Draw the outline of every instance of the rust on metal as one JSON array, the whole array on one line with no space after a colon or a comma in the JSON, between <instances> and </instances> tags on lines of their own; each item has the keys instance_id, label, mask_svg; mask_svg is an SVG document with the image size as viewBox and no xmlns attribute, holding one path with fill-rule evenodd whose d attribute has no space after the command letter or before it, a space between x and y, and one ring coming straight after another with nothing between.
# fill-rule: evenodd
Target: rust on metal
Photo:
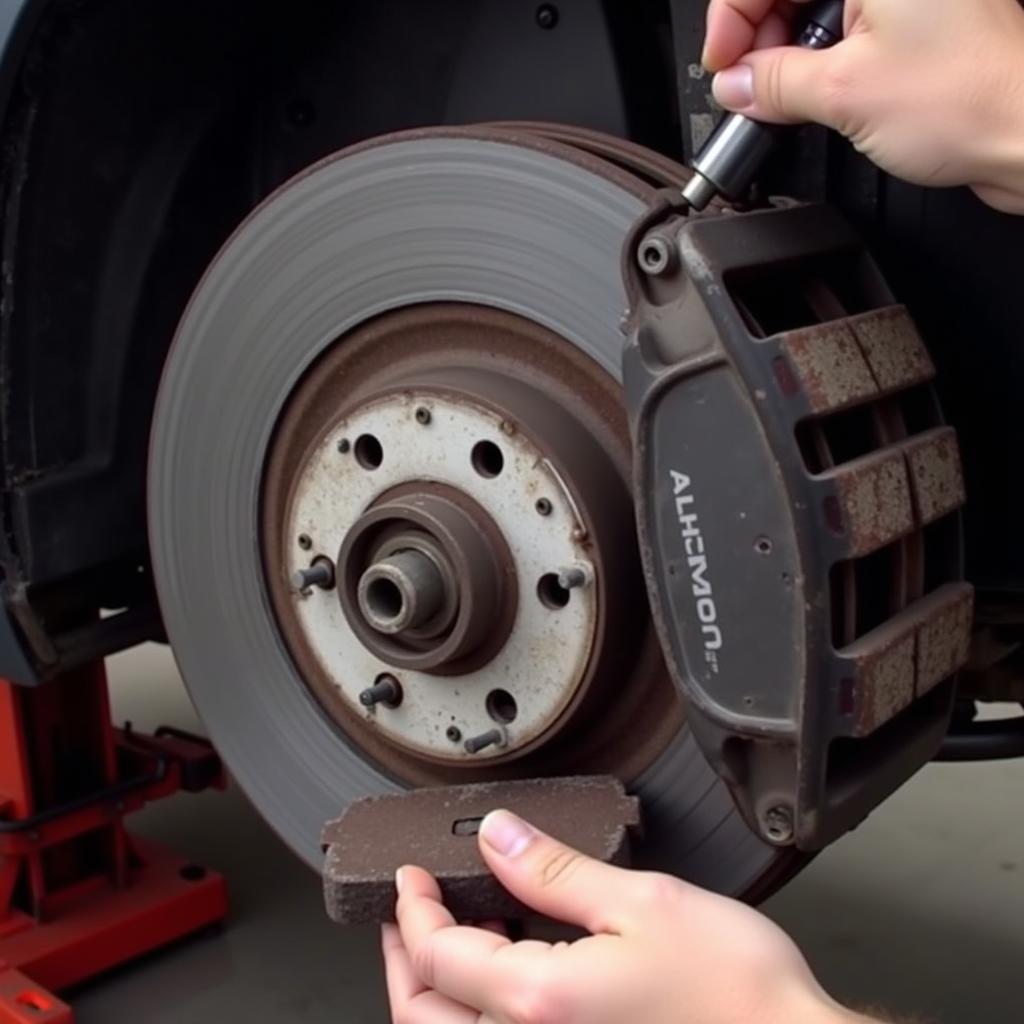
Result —
<instances>
[{"instance_id":1,"label":"rust on metal","mask_svg":"<svg viewBox=\"0 0 1024 1024\"><path fill-rule=\"evenodd\" d=\"M868 735L891 719L914 700L915 630L913 622L907 622L902 616L891 620L853 643L842 652L854 665L853 708L853 722L850 735L861 737Z\"/></svg>"},{"instance_id":2,"label":"rust on metal","mask_svg":"<svg viewBox=\"0 0 1024 1024\"><path fill-rule=\"evenodd\" d=\"M356 745L397 778L414 785L438 785L548 774L552 765L569 774L611 771L623 778L636 778L665 748L682 724L682 705L665 667L647 609L633 522L629 429L618 384L598 365L545 328L501 311L456 304L435 304L390 313L357 328L333 346L309 372L284 411L273 440L263 491L261 536L270 599L289 651L319 704ZM391 742L343 700L301 627L286 576L269 568L283 563L289 513L305 457L341 420L379 396L405 390L416 393L442 386L495 409L550 457L577 504L586 533L587 560L593 563L602 609L592 659L574 700L546 736L479 767L435 760ZM632 724L628 736L620 726L624 720ZM410 490L425 486L410 480Z\"/></svg>"},{"instance_id":3,"label":"rust on metal","mask_svg":"<svg viewBox=\"0 0 1024 1024\"><path fill-rule=\"evenodd\" d=\"M602 861L623 866L629 863L631 833L637 833L641 824L639 799L627 795L621 782L611 776L543 779L446 787L370 797L354 802L339 819L326 825L322 838L326 851L323 873L325 903L328 915L337 923L349 925L393 920L397 895L394 880L397 869L414 863L436 876L448 908L458 920L508 919L526 916L530 912L504 889L487 868L478 849L478 825L489 812L501 808L515 812L545 832Z\"/></svg>"},{"instance_id":4,"label":"rust on metal","mask_svg":"<svg viewBox=\"0 0 1024 1024\"><path fill-rule=\"evenodd\" d=\"M837 321L788 332L781 337L781 344L813 412L817 414L829 413L867 401L875 397L878 391L875 380L853 333L844 321Z\"/></svg>"},{"instance_id":5,"label":"rust on metal","mask_svg":"<svg viewBox=\"0 0 1024 1024\"><path fill-rule=\"evenodd\" d=\"M918 634L918 659L916 689L919 697L967 664L969 654L974 610L973 589L968 583L948 584L921 601L929 607Z\"/></svg>"},{"instance_id":6,"label":"rust on metal","mask_svg":"<svg viewBox=\"0 0 1024 1024\"><path fill-rule=\"evenodd\" d=\"M966 497L960 454L955 430L944 426L915 437L906 443L905 447L917 512L921 525L927 525L951 513L964 504Z\"/></svg>"},{"instance_id":7,"label":"rust on metal","mask_svg":"<svg viewBox=\"0 0 1024 1024\"><path fill-rule=\"evenodd\" d=\"M822 476L836 485L851 558L862 557L890 544L914 530L914 512L906 463L901 448L888 448L843 464Z\"/></svg>"},{"instance_id":8,"label":"rust on metal","mask_svg":"<svg viewBox=\"0 0 1024 1024\"><path fill-rule=\"evenodd\" d=\"M973 589L968 583L950 583L918 600L889 620L841 650L839 656L850 663L853 689L851 736L861 737L869 734L965 665L968 658L973 618Z\"/></svg>"},{"instance_id":9,"label":"rust on metal","mask_svg":"<svg viewBox=\"0 0 1024 1024\"><path fill-rule=\"evenodd\" d=\"M922 384L934 378L935 368L916 327L905 307L897 306L873 311L848 318L845 322L853 332L880 390L885 393Z\"/></svg>"},{"instance_id":10,"label":"rust on metal","mask_svg":"<svg viewBox=\"0 0 1024 1024\"><path fill-rule=\"evenodd\" d=\"M672 159L633 142L580 126L546 122L516 121L501 121L479 126L491 131L508 133L517 138L523 136L543 139L574 148L609 162L661 188L684 188L694 173ZM716 197L713 208L720 209L726 205L724 201Z\"/></svg>"}]
</instances>

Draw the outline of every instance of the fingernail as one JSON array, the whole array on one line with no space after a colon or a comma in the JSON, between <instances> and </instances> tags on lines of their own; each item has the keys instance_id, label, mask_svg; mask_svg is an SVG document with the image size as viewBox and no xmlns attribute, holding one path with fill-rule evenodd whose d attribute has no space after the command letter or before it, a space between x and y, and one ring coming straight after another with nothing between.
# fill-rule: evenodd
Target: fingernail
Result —
<instances>
[{"instance_id":1,"label":"fingernail","mask_svg":"<svg viewBox=\"0 0 1024 1024\"><path fill-rule=\"evenodd\" d=\"M753 70L749 65L739 64L718 73L713 80L713 94L719 104L730 109L743 109L750 106L754 101L754 89Z\"/></svg>"},{"instance_id":2,"label":"fingernail","mask_svg":"<svg viewBox=\"0 0 1024 1024\"><path fill-rule=\"evenodd\" d=\"M395 878L395 884L399 897L402 893L403 883L403 873L404 869L400 868L396 871Z\"/></svg>"},{"instance_id":3,"label":"fingernail","mask_svg":"<svg viewBox=\"0 0 1024 1024\"><path fill-rule=\"evenodd\" d=\"M536 833L526 822L510 812L500 809L487 815L481 825L480 835L485 843L502 856L512 858L521 855L532 841Z\"/></svg>"}]
</instances>

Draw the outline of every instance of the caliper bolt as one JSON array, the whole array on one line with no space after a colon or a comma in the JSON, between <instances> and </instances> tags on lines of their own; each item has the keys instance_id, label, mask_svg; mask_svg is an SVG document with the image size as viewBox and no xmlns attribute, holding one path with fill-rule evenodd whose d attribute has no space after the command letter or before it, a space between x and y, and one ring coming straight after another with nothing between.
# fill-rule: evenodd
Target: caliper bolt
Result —
<instances>
[{"instance_id":1,"label":"caliper bolt","mask_svg":"<svg viewBox=\"0 0 1024 1024\"><path fill-rule=\"evenodd\" d=\"M674 247L670 241L659 235L652 235L642 242L638 252L638 262L641 269L650 276L656 277L665 275L675 268L676 256Z\"/></svg>"},{"instance_id":2,"label":"caliper bolt","mask_svg":"<svg viewBox=\"0 0 1024 1024\"><path fill-rule=\"evenodd\" d=\"M474 755L494 746L505 746L507 742L507 735L505 729L496 728L486 733L465 740L464 748L469 754Z\"/></svg>"},{"instance_id":3,"label":"caliper bolt","mask_svg":"<svg viewBox=\"0 0 1024 1024\"><path fill-rule=\"evenodd\" d=\"M574 565L558 569L558 584L564 590L569 591L589 586L593 579L593 574L588 566L580 565Z\"/></svg>"},{"instance_id":4,"label":"caliper bolt","mask_svg":"<svg viewBox=\"0 0 1024 1024\"><path fill-rule=\"evenodd\" d=\"M772 807L765 815L764 824L765 834L770 841L777 844L786 844L792 841L795 832L792 812L788 807L782 806Z\"/></svg>"},{"instance_id":5,"label":"caliper bolt","mask_svg":"<svg viewBox=\"0 0 1024 1024\"><path fill-rule=\"evenodd\" d=\"M293 574L292 579L293 586L299 591L303 591L316 587L326 590L332 590L335 584L335 575L334 566L328 558L320 557L315 560L309 568L299 570Z\"/></svg>"},{"instance_id":6,"label":"caliper bolt","mask_svg":"<svg viewBox=\"0 0 1024 1024\"><path fill-rule=\"evenodd\" d=\"M360 694L360 703L367 708L371 708L381 704L389 708L396 708L401 704L403 697L401 685L395 677L388 675L382 675L376 682L374 686L367 689Z\"/></svg>"}]
</instances>

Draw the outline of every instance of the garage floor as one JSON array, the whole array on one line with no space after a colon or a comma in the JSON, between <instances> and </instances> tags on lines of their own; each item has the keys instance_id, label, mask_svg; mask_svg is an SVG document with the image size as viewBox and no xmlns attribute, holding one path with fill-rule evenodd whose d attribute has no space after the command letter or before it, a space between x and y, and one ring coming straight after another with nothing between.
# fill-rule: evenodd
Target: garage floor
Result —
<instances>
[{"instance_id":1,"label":"garage floor","mask_svg":"<svg viewBox=\"0 0 1024 1024\"><path fill-rule=\"evenodd\" d=\"M838 996L860 1006L875 1005L949 1024L991 1024L1021 1020L1021 972L1024 961L1024 762L981 766L934 766L914 780L854 834L823 855L766 908L801 942L824 982ZM130 1022L193 1024L235 1019L252 1024L298 1022L386 1023L374 930L338 931L323 918L317 879L272 835L238 792L172 799L135 819L136 830L226 874L231 886L234 913L226 929L156 955L72 994L79 1024ZM196 721L167 650L153 647L123 655L111 664L116 715L145 729L165 724L196 728Z\"/></svg>"}]
</instances>

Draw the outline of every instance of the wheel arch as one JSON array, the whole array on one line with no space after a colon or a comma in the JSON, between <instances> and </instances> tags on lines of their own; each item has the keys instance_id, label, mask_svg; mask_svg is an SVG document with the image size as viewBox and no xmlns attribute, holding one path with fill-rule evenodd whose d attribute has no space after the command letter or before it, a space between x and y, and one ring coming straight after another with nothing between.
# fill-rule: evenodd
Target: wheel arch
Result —
<instances>
[{"instance_id":1,"label":"wheel arch","mask_svg":"<svg viewBox=\"0 0 1024 1024\"><path fill-rule=\"evenodd\" d=\"M568 120L672 148L671 75L660 42L668 5L656 0L634 16L620 0L562 0L554 29L539 24L536 5L487 0L444 0L427 6L408 0L327 10L311 1L286 6L275 0L246 5L247 18L239 19L235 0L146 5L117 0L92 5L62 0L26 0L0 15L0 111L3 121L3 308L0 324L3 472L0 554L7 620L0 622L0 674L34 683L79 659L162 636L148 572L144 482L150 417L166 352L187 298L222 242L264 196L307 164L360 138L415 124L510 117ZM128 608L118 627L96 625L97 611ZM407 86L394 88L396 66Z\"/></svg>"}]
</instances>

